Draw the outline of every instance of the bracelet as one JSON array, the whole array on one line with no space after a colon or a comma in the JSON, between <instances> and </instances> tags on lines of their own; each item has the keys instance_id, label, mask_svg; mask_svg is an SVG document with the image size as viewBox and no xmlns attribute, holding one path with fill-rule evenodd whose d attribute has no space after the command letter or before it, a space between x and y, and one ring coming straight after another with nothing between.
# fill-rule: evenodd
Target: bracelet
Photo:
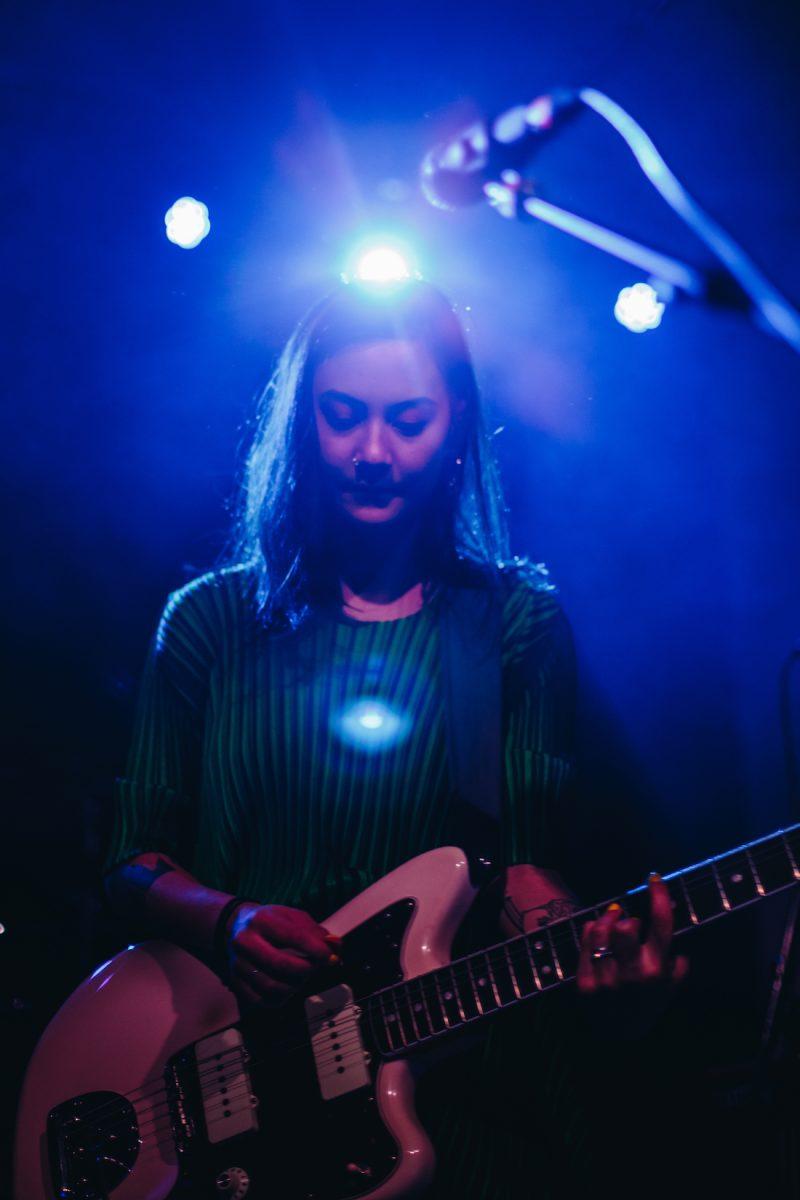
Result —
<instances>
[{"instance_id":1,"label":"bracelet","mask_svg":"<svg viewBox=\"0 0 800 1200\"><path fill-rule=\"evenodd\" d=\"M249 902L246 898L235 896L228 900L219 913L213 937L213 953L216 960L227 966L226 943L227 928L231 917L235 910L244 904Z\"/></svg>"}]
</instances>

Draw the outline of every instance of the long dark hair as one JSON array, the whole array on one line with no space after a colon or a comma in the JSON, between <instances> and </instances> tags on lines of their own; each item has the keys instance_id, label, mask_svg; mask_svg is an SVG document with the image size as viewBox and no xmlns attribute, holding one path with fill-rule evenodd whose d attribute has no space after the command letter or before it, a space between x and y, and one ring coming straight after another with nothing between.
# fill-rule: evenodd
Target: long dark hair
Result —
<instances>
[{"instance_id":1,"label":"long dark hair","mask_svg":"<svg viewBox=\"0 0 800 1200\"><path fill-rule=\"evenodd\" d=\"M388 289L354 283L343 284L313 307L294 330L258 403L254 436L242 475L231 560L255 570L260 616L269 623L295 629L321 604L333 602L338 596L328 518L320 492L319 454L312 402L313 375L319 364L347 345L395 338L423 343L439 369L452 398L464 401L458 453L462 465L444 484L434 503L426 532L424 593L427 600L466 569L494 579L500 562L507 557L507 530L500 478L487 433L474 370L459 320L447 298L430 283L414 280Z\"/></svg>"}]
</instances>

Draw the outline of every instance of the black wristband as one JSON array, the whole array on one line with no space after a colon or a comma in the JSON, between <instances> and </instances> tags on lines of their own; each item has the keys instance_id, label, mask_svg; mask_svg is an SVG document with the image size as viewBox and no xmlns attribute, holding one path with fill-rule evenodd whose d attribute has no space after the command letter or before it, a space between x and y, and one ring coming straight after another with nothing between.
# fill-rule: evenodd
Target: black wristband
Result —
<instances>
[{"instance_id":1,"label":"black wristband","mask_svg":"<svg viewBox=\"0 0 800 1200\"><path fill-rule=\"evenodd\" d=\"M213 940L213 953L216 960L225 967L227 967L226 940L227 927L231 916L236 909L242 905L249 902L245 897L234 896L224 905L219 914L215 928Z\"/></svg>"}]
</instances>

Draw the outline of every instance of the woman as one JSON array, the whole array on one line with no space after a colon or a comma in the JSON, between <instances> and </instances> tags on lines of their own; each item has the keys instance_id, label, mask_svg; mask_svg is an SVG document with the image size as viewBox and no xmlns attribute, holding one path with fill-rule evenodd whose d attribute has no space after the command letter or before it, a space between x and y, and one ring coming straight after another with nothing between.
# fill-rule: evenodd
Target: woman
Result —
<instances>
[{"instance_id":1,"label":"woman","mask_svg":"<svg viewBox=\"0 0 800 1200\"><path fill-rule=\"evenodd\" d=\"M415 281L383 292L355 284L343 285L313 309L290 339L264 398L243 484L237 549L231 566L196 580L171 597L158 627L144 677L127 777L118 784L115 832L107 866L109 891L120 912L144 918L150 931L226 960L231 985L245 1006L279 1004L337 958L338 945L319 922L363 888L423 850L464 841L464 815L448 769L438 639L442 612L454 593L466 588L497 597L502 612L502 803L498 842L505 904L498 918L506 935L563 912L573 899L558 875L558 833L572 753L574 671L569 629L543 571L507 557L502 504L464 335L447 300L429 284ZM519 1114L528 1068L512 1080L533 1021L525 1014L511 1040L499 1033L452 1063L436 1066L418 1097L439 1154L434 1197L518 1197L547 1189L533 1116ZM578 985L587 993L669 974L670 909L663 886L653 882L654 932L642 946L635 923L614 910L586 929ZM547 1070L562 1077L552 1039ZM372 721L358 723L364 702L372 704Z\"/></svg>"}]
</instances>

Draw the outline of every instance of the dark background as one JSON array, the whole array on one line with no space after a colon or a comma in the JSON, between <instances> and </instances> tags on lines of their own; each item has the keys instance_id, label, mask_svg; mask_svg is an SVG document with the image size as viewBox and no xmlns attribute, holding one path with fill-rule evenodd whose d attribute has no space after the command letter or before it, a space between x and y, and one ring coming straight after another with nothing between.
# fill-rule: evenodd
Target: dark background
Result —
<instances>
[{"instance_id":1,"label":"dark background","mask_svg":"<svg viewBox=\"0 0 800 1200\"><path fill-rule=\"evenodd\" d=\"M225 542L230 501L252 405L297 317L331 284L356 240L375 231L399 234L415 247L423 272L452 295L467 323L507 482L516 551L548 563L576 632L582 677L581 784L573 822L572 884L588 898L639 882L650 868L671 869L797 818L788 801L778 717L778 670L800 635L797 355L738 316L676 303L658 330L636 337L614 321L613 300L639 273L544 226L517 226L480 207L447 215L426 205L415 179L424 150L474 115L525 101L551 86L593 84L623 104L645 127L688 189L743 245L785 293L798 303L798 43L793 4L653 0L492 5L255 3L201 4L28 3L6 6L3 36L4 432L0 447L8 504L2 613L8 654L3 761L2 1026L6 1040L2 1121L8 1131L24 1062L47 1017L94 964L126 940L102 909L99 876L113 776L121 771L144 648L168 592L215 562ZM696 936L692 977L674 1018L698 1078L755 1054L786 902L782 899ZM545 144L531 168L541 195L702 266L709 255L648 186L619 137L589 112ZM184 193L208 203L212 234L191 253L165 240L162 214ZM729 1091L718 1102L728 1132L738 1119Z\"/></svg>"}]
</instances>

